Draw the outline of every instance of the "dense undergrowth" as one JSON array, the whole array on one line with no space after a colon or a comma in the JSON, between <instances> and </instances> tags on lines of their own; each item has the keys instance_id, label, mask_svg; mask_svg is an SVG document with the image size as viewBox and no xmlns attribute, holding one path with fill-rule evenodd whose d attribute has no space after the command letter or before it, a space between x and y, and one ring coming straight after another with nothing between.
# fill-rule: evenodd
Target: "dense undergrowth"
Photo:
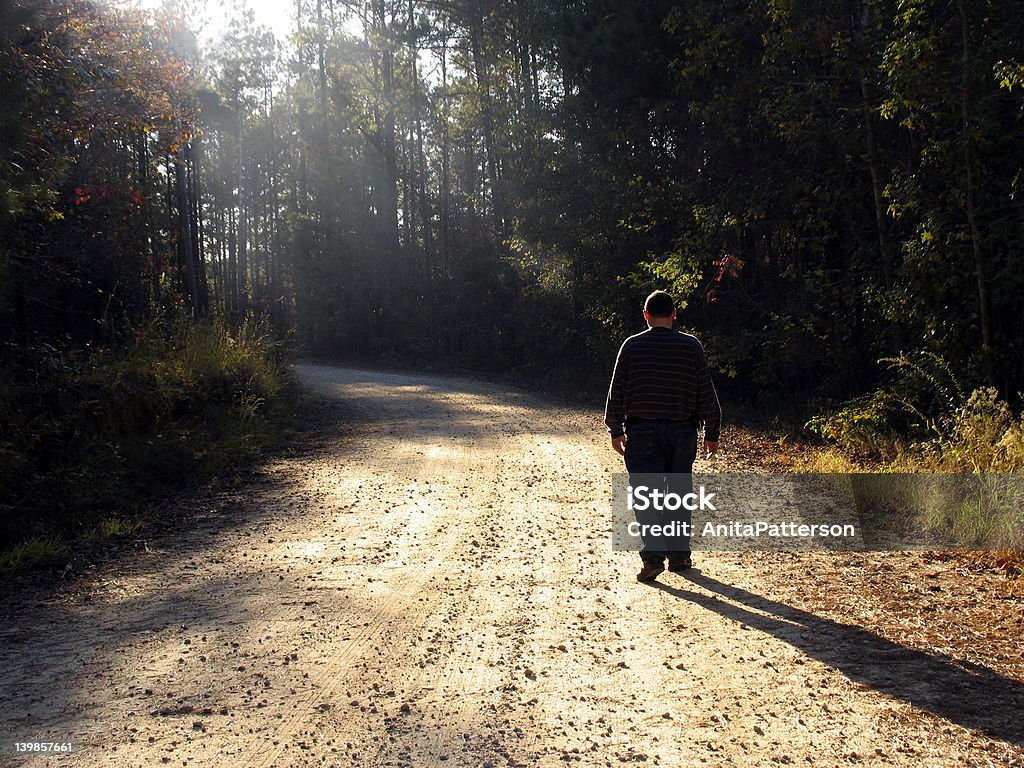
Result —
<instances>
[{"instance_id":1,"label":"dense undergrowth","mask_svg":"<svg viewBox=\"0 0 1024 768\"><path fill-rule=\"evenodd\" d=\"M982 387L967 392L946 362L929 354L913 358L902 356L888 361L895 375L890 385L849 403L829 415L812 419L807 427L832 443L836 448L818 454L804 469L820 472L862 472L868 470L895 474L899 473L982 476L970 493L952 503L937 505L924 499L918 501L919 520L924 527L944 533L959 544L984 549L1021 552L1024 548L1024 420L994 388Z\"/></svg>"},{"instance_id":2,"label":"dense undergrowth","mask_svg":"<svg viewBox=\"0 0 1024 768\"><path fill-rule=\"evenodd\" d=\"M145 505L172 490L223 473L252 460L278 439L289 423L290 383L283 361L281 345L267 324L252 320L233 333L218 323L179 322L168 327L156 324L139 333L123 352L60 349L48 344L29 348L8 346L0 373L0 553L0 572L35 567L63 558L76 541L121 535L135 531Z\"/></svg>"}]
</instances>

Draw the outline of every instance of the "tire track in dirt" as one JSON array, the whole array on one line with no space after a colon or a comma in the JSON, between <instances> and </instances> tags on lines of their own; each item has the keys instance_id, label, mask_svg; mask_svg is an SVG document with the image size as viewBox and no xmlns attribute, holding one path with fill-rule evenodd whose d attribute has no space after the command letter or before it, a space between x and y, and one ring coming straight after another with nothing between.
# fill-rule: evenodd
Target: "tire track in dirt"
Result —
<instances>
[{"instance_id":1,"label":"tire track in dirt","mask_svg":"<svg viewBox=\"0 0 1024 768\"><path fill-rule=\"evenodd\" d=\"M379 538L388 542L388 553L402 561L413 555L412 562L399 562L402 576L400 584L389 588L389 596L358 636L328 650L329 661L319 673L317 691L308 697L303 710L298 711L277 730L278 745L273 750L259 749L248 766L270 766L277 762L318 701L329 700L343 685L351 685L351 660L367 655L371 649L379 654L404 655L403 640L423 630L426 618L442 611L459 618L453 607L464 610L467 602L461 593L445 589L439 573L452 562L451 552L456 549L468 550L478 524L476 519L486 511L477 505L463 503L474 478L464 468L469 460L465 451L432 444L425 450L405 450L400 437L411 422L389 422L387 432L393 439L386 447L394 483L427 484L441 489L440 498L431 499L431 504L450 512L443 518L420 517L429 524L417 526L413 514L401 515L387 514ZM382 468L363 458L358 471L370 474ZM429 548L420 546L411 530L429 539ZM373 690L387 694L393 687L378 684ZM447 427L432 437L449 437ZM445 410L448 398L441 396L439 406ZM443 521L440 530L431 530L437 521ZM412 696L401 704L411 709ZM365 668L358 673L365 679L369 671ZM410 683L407 690L423 689ZM390 638L380 637L386 629ZM385 403L378 411L388 410ZM403 384L399 391L411 388Z\"/></svg>"}]
</instances>

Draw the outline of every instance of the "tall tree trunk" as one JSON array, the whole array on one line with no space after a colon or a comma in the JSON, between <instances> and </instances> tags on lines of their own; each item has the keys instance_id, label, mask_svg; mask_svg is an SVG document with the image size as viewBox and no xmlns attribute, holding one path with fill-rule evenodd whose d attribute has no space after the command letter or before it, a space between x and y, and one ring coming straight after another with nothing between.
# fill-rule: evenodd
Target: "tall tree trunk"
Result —
<instances>
[{"instance_id":1,"label":"tall tree trunk","mask_svg":"<svg viewBox=\"0 0 1024 768\"><path fill-rule=\"evenodd\" d=\"M281 280L283 253L283 240L281 233L280 206L278 186L280 182L278 164L279 150L273 116L273 93L270 94L271 106L269 123L270 129L270 160L269 165L270 179L269 192L271 204L271 214L270 218L271 234L270 250L271 254L271 270L270 281L272 301L272 313L277 327L284 327L283 289Z\"/></svg>"},{"instance_id":2,"label":"tall tree trunk","mask_svg":"<svg viewBox=\"0 0 1024 768\"><path fill-rule=\"evenodd\" d=\"M525 0L516 0L516 16L515 41L518 70L517 74L518 84L518 107L521 114L528 118L532 116L534 104L532 90L531 62L529 38L531 27Z\"/></svg>"},{"instance_id":3,"label":"tall tree trunk","mask_svg":"<svg viewBox=\"0 0 1024 768\"><path fill-rule=\"evenodd\" d=\"M450 167L451 161L449 107L447 72L447 34L442 39L440 55L441 85L442 93L441 120L441 250L442 270L447 274L451 247L450 227L451 219L451 198Z\"/></svg>"},{"instance_id":4,"label":"tall tree trunk","mask_svg":"<svg viewBox=\"0 0 1024 768\"><path fill-rule=\"evenodd\" d=\"M189 145L186 154L190 169L189 186L192 246L197 293L196 307L198 316L204 317L209 315L209 291L206 270L204 250L205 237L201 201L201 178L200 174L201 152L200 140L197 136Z\"/></svg>"},{"instance_id":5,"label":"tall tree trunk","mask_svg":"<svg viewBox=\"0 0 1024 768\"><path fill-rule=\"evenodd\" d=\"M870 96L867 66L862 61L857 68L860 85L862 116L864 123L866 144L871 182L882 275L885 286L890 289L893 284L893 267L892 248L888 231L888 223L884 201L884 185L875 130L875 119ZM863 43L861 55L866 57L870 50L871 7L869 2L863 2L860 26Z\"/></svg>"},{"instance_id":6,"label":"tall tree trunk","mask_svg":"<svg viewBox=\"0 0 1024 768\"><path fill-rule=\"evenodd\" d=\"M432 229L432 208L427 187L427 180L428 168L424 145L422 122L417 118L415 125L416 129L417 156L419 164L419 192L418 196L423 240L424 264L424 271L428 291L432 288L433 266L435 258L435 248Z\"/></svg>"},{"instance_id":7,"label":"tall tree trunk","mask_svg":"<svg viewBox=\"0 0 1024 768\"><path fill-rule=\"evenodd\" d=\"M214 244L213 263L212 303L223 313L225 309L225 276L224 269L226 257L226 238L225 213L215 196L212 201L212 212L213 220L212 224L214 232L211 239Z\"/></svg>"},{"instance_id":8,"label":"tall tree trunk","mask_svg":"<svg viewBox=\"0 0 1024 768\"><path fill-rule=\"evenodd\" d=\"M319 98L321 129L323 125L323 120L326 113L327 95L326 59L325 55L326 37L322 6L323 0L317 0L316 10L317 16L317 55Z\"/></svg>"},{"instance_id":9,"label":"tall tree trunk","mask_svg":"<svg viewBox=\"0 0 1024 768\"><path fill-rule=\"evenodd\" d=\"M402 145L405 172L401 176L401 204L402 208L401 227L404 232L404 246L411 251L415 251L417 247L416 223L412 214L414 209L415 202L414 179L414 136L410 126L409 132L403 136Z\"/></svg>"},{"instance_id":10,"label":"tall tree trunk","mask_svg":"<svg viewBox=\"0 0 1024 768\"><path fill-rule=\"evenodd\" d=\"M480 0L474 0L474 12L470 21L470 39L476 79L480 98L482 123L488 180L491 188L492 210L495 233L499 239L503 239L505 227L502 195L499 182L497 150L495 141L492 96L490 90L490 72L482 52L483 18Z\"/></svg>"},{"instance_id":11,"label":"tall tree trunk","mask_svg":"<svg viewBox=\"0 0 1024 768\"><path fill-rule=\"evenodd\" d=\"M990 311L990 303L985 262L982 249L975 202L975 190L973 140L970 135L972 121L969 96L970 88L969 63L969 27L965 0L958 0L958 8L960 13L962 38L962 66L961 99L963 155L966 192L965 205L975 271L981 330L983 363L988 384L996 386L992 360L993 344Z\"/></svg>"},{"instance_id":12,"label":"tall tree trunk","mask_svg":"<svg viewBox=\"0 0 1024 768\"><path fill-rule=\"evenodd\" d=\"M236 135L236 145L237 213L236 229L237 233L237 271L235 276L236 286L236 310L240 315L247 310L249 299L248 260L248 220L247 201L245 192L244 163L244 151L241 133L241 122L240 119Z\"/></svg>"},{"instance_id":13,"label":"tall tree trunk","mask_svg":"<svg viewBox=\"0 0 1024 768\"><path fill-rule=\"evenodd\" d=\"M161 271L159 267L159 261L154 246L154 229L151 205L146 204L143 208L145 240L150 277L150 306L154 307L158 305L161 299ZM142 194L146 194L149 189L150 178L149 173L149 152L148 137L146 131L140 131L136 139L137 167L138 178L137 182Z\"/></svg>"},{"instance_id":14,"label":"tall tree trunk","mask_svg":"<svg viewBox=\"0 0 1024 768\"><path fill-rule=\"evenodd\" d=\"M433 267L433 241L430 205L427 188L427 178L428 168L424 148L421 108L421 91L418 70L419 49L415 35L410 33L409 45L410 63L409 69L411 93L412 123L410 131L410 171L412 195L415 199L411 206L410 219L418 215L420 220L423 256L423 276L426 292L430 293ZM415 20L415 10L413 0L408 0L408 22L410 30L414 30Z\"/></svg>"},{"instance_id":15,"label":"tall tree trunk","mask_svg":"<svg viewBox=\"0 0 1024 768\"><path fill-rule=\"evenodd\" d=\"M389 247L396 253L399 244L398 201L398 176L397 145L395 125L394 66L394 54L387 24L384 0L373 0L375 28L376 35L380 43L380 76L383 104L383 116L379 139L384 161L384 175L382 187L382 208L386 240Z\"/></svg>"},{"instance_id":16,"label":"tall tree trunk","mask_svg":"<svg viewBox=\"0 0 1024 768\"><path fill-rule=\"evenodd\" d=\"M174 162L175 172L175 200L177 211L177 237L180 266L183 274L185 290L189 299L193 317L199 316L196 274L194 259L189 196L187 192L187 160L184 142L178 148Z\"/></svg>"}]
</instances>

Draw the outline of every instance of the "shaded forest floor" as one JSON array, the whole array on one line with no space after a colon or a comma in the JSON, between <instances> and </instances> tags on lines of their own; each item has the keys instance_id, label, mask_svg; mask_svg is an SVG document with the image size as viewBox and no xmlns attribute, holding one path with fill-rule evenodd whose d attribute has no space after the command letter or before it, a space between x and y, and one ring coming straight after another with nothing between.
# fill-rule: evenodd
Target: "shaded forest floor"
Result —
<instances>
[{"instance_id":1,"label":"shaded forest floor","mask_svg":"<svg viewBox=\"0 0 1024 768\"><path fill-rule=\"evenodd\" d=\"M134 543L54 585L25 579L7 586L0 637L0 729L14 739L74 740L84 746L74 758L18 757L17 765L431 766L680 765L1024 765L1024 664L1022 583L974 566L970 558L899 553L813 554L698 553L693 573L663 575L655 585L636 584L637 556L607 548L608 476L620 469L594 410L552 404L517 389L463 379L299 365L299 377L313 394L306 431L293 449L270 459L236 485L177 501L175 511ZM724 435L722 456L697 470L781 470L799 450L752 431L732 429Z\"/></svg>"}]
</instances>

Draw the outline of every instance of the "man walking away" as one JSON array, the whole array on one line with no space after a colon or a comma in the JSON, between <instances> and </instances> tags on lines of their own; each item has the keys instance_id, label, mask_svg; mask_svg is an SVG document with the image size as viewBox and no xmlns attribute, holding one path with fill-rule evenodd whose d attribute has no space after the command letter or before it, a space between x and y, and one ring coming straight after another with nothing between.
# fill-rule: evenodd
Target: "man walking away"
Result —
<instances>
[{"instance_id":1,"label":"man walking away","mask_svg":"<svg viewBox=\"0 0 1024 768\"><path fill-rule=\"evenodd\" d=\"M685 488L668 490L682 494L693 489L689 477L696 457L698 428L704 426L704 448L708 457L717 452L721 419L721 409L702 346L694 336L672 330L676 314L675 304L668 293L658 290L646 298L643 313L649 329L625 340L618 353L606 402L605 419L614 450L623 456L629 474L686 475ZM640 553L643 565L636 579L641 582L654 581L664 570L667 557L670 572L682 572L692 567L689 538L642 536L643 545ZM642 525L669 523L668 514L637 511L637 521ZM687 512L675 513L677 521L691 524L691 514Z\"/></svg>"}]
</instances>

